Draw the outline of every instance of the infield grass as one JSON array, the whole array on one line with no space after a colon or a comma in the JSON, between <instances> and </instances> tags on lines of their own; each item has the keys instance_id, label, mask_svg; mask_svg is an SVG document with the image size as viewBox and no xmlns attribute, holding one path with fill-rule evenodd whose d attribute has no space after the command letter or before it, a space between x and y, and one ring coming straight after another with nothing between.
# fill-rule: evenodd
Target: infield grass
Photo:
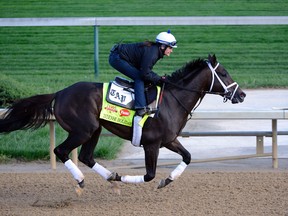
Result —
<instances>
[{"instance_id":1,"label":"infield grass","mask_svg":"<svg viewBox=\"0 0 288 216\"><path fill-rule=\"evenodd\" d=\"M143 26L99 27L99 76L95 78L94 73L94 27L0 27L0 74L10 78L26 86L30 90L24 92L25 96L55 92L79 81L105 82L119 74L108 65L108 58L110 47L119 41L130 42L149 40L154 40L157 33L170 29L178 41L178 46L169 58L163 58L153 69L160 74L170 74L186 62L200 57L205 58L211 53L215 53L219 60L225 67L242 88L286 88L288 84L288 48L288 26L283 25L269 26ZM113 16L255 16L288 16L288 2L283 0L271 1L219 1L154 1L148 0L144 2L129 0L122 1L90 0L77 1L73 0L53 1L23 0L5 0L0 2L1 18L28 17L90 17ZM4 156L30 159L45 159L49 157L49 131L46 127L38 131L22 131L0 136L0 156ZM110 159L115 158L122 142L119 138L103 138L94 155ZM66 137L66 132L57 127L57 143L61 142Z\"/></svg>"}]
</instances>

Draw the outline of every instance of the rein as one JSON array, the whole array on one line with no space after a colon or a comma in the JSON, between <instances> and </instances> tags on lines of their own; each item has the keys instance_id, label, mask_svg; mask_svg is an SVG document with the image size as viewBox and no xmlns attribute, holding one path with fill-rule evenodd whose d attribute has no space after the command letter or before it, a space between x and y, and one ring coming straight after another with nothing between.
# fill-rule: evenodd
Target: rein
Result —
<instances>
[{"instance_id":1,"label":"rein","mask_svg":"<svg viewBox=\"0 0 288 216\"><path fill-rule=\"evenodd\" d=\"M179 99L169 90L168 90L173 97L181 106L185 111L186 113L190 115L189 119L187 121L191 119L192 117L192 115L194 112L198 107L201 103L204 97L204 93L202 93L200 99L199 98L196 104L190 113L189 111Z\"/></svg>"}]
</instances>

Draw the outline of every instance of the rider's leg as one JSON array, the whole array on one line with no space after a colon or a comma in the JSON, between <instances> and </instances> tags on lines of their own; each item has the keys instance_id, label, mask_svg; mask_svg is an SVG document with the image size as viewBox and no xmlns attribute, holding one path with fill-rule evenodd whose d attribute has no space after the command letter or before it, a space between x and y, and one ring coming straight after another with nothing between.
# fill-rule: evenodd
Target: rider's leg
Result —
<instances>
[{"instance_id":1,"label":"rider's leg","mask_svg":"<svg viewBox=\"0 0 288 216\"><path fill-rule=\"evenodd\" d=\"M144 82L140 79L135 79L134 81L135 85L134 83L135 99L135 109L138 110L145 109L146 105L146 102L144 90Z\"/></svg>"},{"instance_id":2,"label":"rider's leg","mask_svg":"<svg viewBox=\"0 0 288 216\"><path fill-rule=\"evenodd\" d=\"M143 116L146 112L146 100L144 90L144 82L141 75L141 71L137 69L121 58L117 52L112 52L109 57L109 62L111 66L123 74L134 80L135 86L134 84L135 96L135 109L140 110L137 112Z\"/></svg>"}]
</instances>

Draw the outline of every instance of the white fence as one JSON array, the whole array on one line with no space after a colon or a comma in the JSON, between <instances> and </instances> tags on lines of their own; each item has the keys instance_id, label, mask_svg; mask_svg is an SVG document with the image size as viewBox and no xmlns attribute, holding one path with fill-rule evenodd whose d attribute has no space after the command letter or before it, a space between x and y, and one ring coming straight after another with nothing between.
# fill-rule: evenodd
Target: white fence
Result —
<instances>
[{"instance_id":1,"label":"white fence","mask_svg":"<svg viewBox=\"0 0 288 216\"><path fill-rule=\"evenodd\" d=\"M83 17L75 18L77 17L63 18L0 18L0 26L4 27L29 26L124 26L147 25L145 26L154 25L220 25L288 25L288 16L188 16L182 17L176 16L178 17Z\"/></svg>"},{"instance_id":2,"label":"white fence","mask_svg":"<svg viewBox=\"0 0 288 216\"><path fill-rule=\"evenodd\" d=\"M272 156L272 164L273 168L278 168L278 148L277 137L280 135L288 135L288 131L277 131L277 120L288 120L288 110L282 109L284 110L270 110L232 111L195 111L193 115L192 119L199 120L253 120L271 120L271 130L267 131L237 131L207 132L203 131L199 132L182 132L180 136L185 136L183 137L192 136L256 136L256 150L255 154L249 155L245 155L222 158L217 158L201 160L201 162L209 161L233 159L239 159L255 157L263 157ZM49 122L50 132L50 156L51 168L56 170L56 158L53 150L55 147L56 136L55 131L55 119L52 118ZM264 145L263 138L264 136L272 137L272 153L264 153ZM72 154L72 158L75 163L77 163L77 151L73 150ZM5 111L3 108L0 112L0 117ZM107 136L112 134L103 134Z\"/></svg>"}]
</instances>

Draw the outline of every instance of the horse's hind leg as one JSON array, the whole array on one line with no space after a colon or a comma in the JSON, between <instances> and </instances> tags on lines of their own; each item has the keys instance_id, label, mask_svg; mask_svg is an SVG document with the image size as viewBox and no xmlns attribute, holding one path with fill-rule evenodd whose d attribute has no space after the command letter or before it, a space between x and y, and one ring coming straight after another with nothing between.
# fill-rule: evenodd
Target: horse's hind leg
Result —
<instances>
[{"instance_id":1,"label":"horse's hind leg","mask_svg":"<svg viewBox=\"0 0 288 216\"><path fill-rule=\"evenodd\" d=\"M87 142L82 145L79 155L78 159L83 163L94 170L96 172L100 175L106 180L108 179L111 174L111 172L101 165L99 163L95 162L93 155L94 150L98 142L101 131L101 127L99 127L94 133L91 138Z\"/></svg>"},{"instance_id":2,"label":"horse's hind leg","mask_svg":"<svg viewBox=\"0 0 288 216\"><path fill-rule=\"evenodd\" d=\"M69 134L65 141L54 149L54 152L57 157L62 161L71 173L80 186L84 187L83 183L84 177L83 173L80 170L72 161L69 157L70 152L74 149L81 145L82 143L86 142L86 140L90 138L86 135L80 135L76 133L69 133Z\"/></svg>"}]
</instances>

